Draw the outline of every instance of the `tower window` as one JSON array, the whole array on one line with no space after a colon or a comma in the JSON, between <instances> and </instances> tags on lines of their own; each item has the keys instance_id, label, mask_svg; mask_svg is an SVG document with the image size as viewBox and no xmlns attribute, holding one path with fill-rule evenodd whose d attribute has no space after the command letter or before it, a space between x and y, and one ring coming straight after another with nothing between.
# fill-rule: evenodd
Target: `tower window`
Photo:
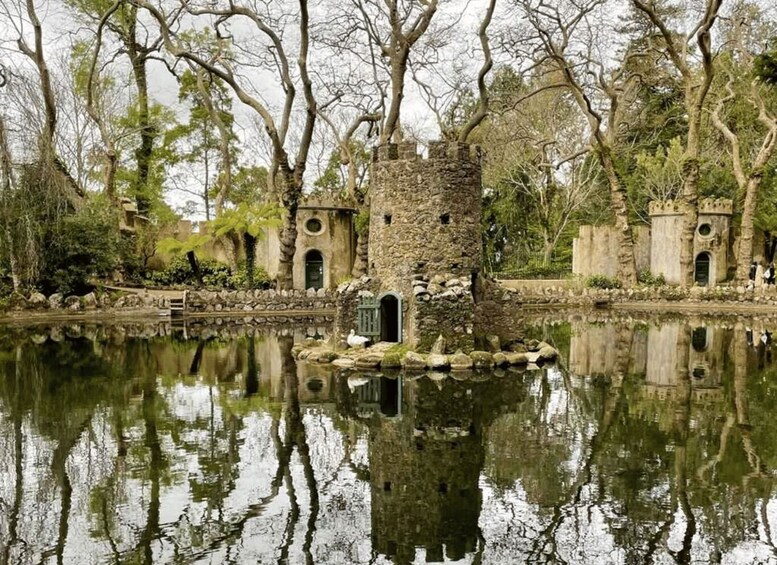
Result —
<instances>
[{"instance_id":1,"label":"tower window","mask_svg":"<svg viewBox=\"0 0 777 565\"><path fill-rule=\"evenodd\" d=\"M389 492L392 490L392 486L391 482L385 481L383 487L384 492Z\"/></svg>"},{"instance_id":2,"label":"tower window","mask_svg":"<svg viewBox=\"0 0 777 565\"><path fill-rule=\"evenodd\" d=\"M701 224L698 228L698 231L699 235L704 236L709 236L712 232L712 226L707 223L703 223L705 224Z\"/></svg>"},{"instance_id":3,"label":"tower window","mask_svg":"<svg viewBox=\"0 0 777 565\"><path fill-rule=\"evenodd\" d=\"M444 213L439 216L439 217L441 224L446 225L450 224L450 214L448 213Z\"/></svg>"},{"instance_id":4,"label":"tower window","mask_svg":"<svg viewBox=\"0 0 777 565\"><path fill-rule=\"evenodd\" d=\"M390 214L384 214L384 224L386 225L390 225L392 222L392 215Z\"/></svg>"},{"instance_id":5,"label":"tower window","mask_svg":"<svg viewBox=\"0 0 777 565\"><path fill-rule=\"evenodd\" d=\"M309 218L305 224L305 229L309 234L314 235L320 234L323 230L323 224L320 219L316 218Z\"/></svg>"}]
</instances>

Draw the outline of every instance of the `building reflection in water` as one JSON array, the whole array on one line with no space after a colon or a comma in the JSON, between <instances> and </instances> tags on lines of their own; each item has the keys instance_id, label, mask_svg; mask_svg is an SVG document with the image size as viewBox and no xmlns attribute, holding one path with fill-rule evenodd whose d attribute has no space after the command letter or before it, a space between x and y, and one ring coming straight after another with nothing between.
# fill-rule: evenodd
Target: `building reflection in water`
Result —
<instances>
[{"instance_id":1,"label":"building reflection in water","mask_svg":"<svg viewBox=\"0 0 777 565\"><path fill-rule=\"evenodd\" d=\"M524 387L514 379L494 377L479 382L469 374L459 379L438 375L410 377L371 376L343 372L337 382L339 411L347 417L365 423L369 431L372 552L390 557L397 563L414 562L417 549L424 548L427 562L458 560L483 549L478 523L482 500L479 480L485 456L484 437L494 418L515 407L525 396Z\"/></svg>"},{"instance_id":2,"label":"building reflection in water","mask_svg":"<svg viewBox=\"0 0 777 565\"><path fill-rule=\"evenodd\" d=\"M708 397L720 397L725 369L725 359L732 340L733 327L721 324L715 325L698 320L689 319L684 321L671 321L656 325L640 325L629 322L601 324L578 320L572 323L572 332L569 365L570 372L579 376L603 376L618 379L628 375L644 377L643 395L661 398L673 394L685 369L689 372L693 398L698 401Z\"/></svg>"}]
</instances>

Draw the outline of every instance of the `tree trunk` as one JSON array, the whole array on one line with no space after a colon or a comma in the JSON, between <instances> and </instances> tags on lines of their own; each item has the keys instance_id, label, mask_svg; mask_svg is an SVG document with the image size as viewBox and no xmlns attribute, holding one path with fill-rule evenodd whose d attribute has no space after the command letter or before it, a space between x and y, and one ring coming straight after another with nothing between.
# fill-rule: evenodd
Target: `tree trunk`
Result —
<instances>
[{"instance_id":1,"label":"tree trunk","mask_svg":"<svg viewBox=\"0 0 777 565\"><path fill-rule=\"evenodd\" d=\"M246 232L243 234L243 238L245 247L246 263L246 276L248 289L254 289L254 276L257 238Z\"/></svg>"},{"instance_id":2,"label":"tree trunk","mask_svg":"<svg viewBox=\"0 0 777 565\"><path fill-rule=\"evenodd\" d=\"M626 193L619 179L608 148L602 147L599 152L600 160L605 171L610 189L611 205L615 218L615 224L618 240L618 254L617 279L627 288L636 285L637 279L632 230L628 220L628 210Z\"/></svg>"},{"instance_id":3,"label":"tree trunk","mask_svg":"<svg viewBox=\"0 0 777 565\"><path fill-rule=\"evenodd\" d=\"M202 286L203 284L202 275L198 261L194 251L190 251L186 253L187 260L188 260L198 286Z\"/></svg>"},{"instance_id":4,"label":"tree trunk","mask_svg":"<svg viewBox=\"0 0 777 565\"><path fill-rule=\"evenodd\" d=\"M135 151L137 171L133 189L135 196L139 215L147 216L150 210L151 201L148 184L153 150L154 139L156 134L155 129L150 120L148 86L146 62L147 55L142 46L136 43L137 8L134 8L131 16L131 28L126 43L127 52L130 58L137 91L138 118L138 126L140 133L140 144Z\"/></svg>"},{"instance_id":5,"label":"tree trunk","mask_svg":"<svg viewBox=\"0 0 777 565\"><path fill-rule=\"evenodd\" d=\"M681 234L680 263L680 285L686 287L692 286L694 282L694 258L693 254L695 235L698 222L698 190L699 166L698 161L692 160L686 164L686 177L682 200L685 210Z\"/></svg>"},{"instance_id":6,"label":"tree trunk","mask_svg":"<svg viewBox=\"0 0 777 565\"><path fill-rule=\"evenodd\" d=\"M277 283L279 289L289 290L293 288L293 266L296 249L297 229L297 212L302 189L301 183L297 183L293 175L284 175L281 191L281 201L285 209L282 226L279 234L280 250L280 256Z\"/></svg>"},{"instance_id":7,"label":"tree trunk","mask_svg":"<svg viewBox=\"0 0 777 565\"><path fill-rule=\"evenodd\" d=\"M757 200L757 194L761 178L760 176L754 177L750 176L748 180L745 193L745 198L742 213L737 259L737 263L736 280L742 284L748 284L750 268L753 258L754 219Z\"/></svg>"}]
</instances>

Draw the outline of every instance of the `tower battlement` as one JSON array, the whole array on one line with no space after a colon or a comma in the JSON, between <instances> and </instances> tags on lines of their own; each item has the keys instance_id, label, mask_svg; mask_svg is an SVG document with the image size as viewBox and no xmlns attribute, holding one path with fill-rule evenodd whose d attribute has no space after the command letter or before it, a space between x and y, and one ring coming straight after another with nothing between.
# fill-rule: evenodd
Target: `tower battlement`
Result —
<instances>
[{"instance_id":1,"label":"tower battlement","mask_svg":"<svg viewBox=\"0 0 777 565\"><path fill-rule=\"evenodd\" d=\"M698 213L708 215L725 215L729 216L733 215L733 200L721 198L717 199L709 198L700 201L698 208Z\"/></svg>"},{"instance_id":2,"label":"tower battlement","mask_svg":"<svg viewBox=\"0 0 777 565\"><path fill-rule=\"evenodd\" d=\"M431 160L446 159L456 161L467 161L480 164L482 152L480 146L452 141L434 141L429 143L428 154L426 158L418 154L418 144L414 142L405 142L397 144L391 143L372 148L372 163L394 161L413 161L426 159Z\"/></svg>"},{"instance_id":3,"label":"tower battlement","mask_svg":"<svg viewBox=\"0 0 777 565\"><path fill-rule=\"evenodd\" d=\"M687 205L683 201L677 200L655 200L650 202L648 206L649 216L667 216L684 215L687 209Z\"/></svg>"}]
</instances>

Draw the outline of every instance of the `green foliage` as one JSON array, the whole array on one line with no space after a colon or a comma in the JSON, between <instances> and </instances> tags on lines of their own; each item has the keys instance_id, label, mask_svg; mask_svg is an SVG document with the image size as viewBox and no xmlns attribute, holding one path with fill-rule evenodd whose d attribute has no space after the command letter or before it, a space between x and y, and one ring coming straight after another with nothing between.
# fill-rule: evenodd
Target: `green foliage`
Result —
<instances>
[{"instance_id":1,"label":"green foliage","mask_svg":"<svg viewBox=\"0 0 777 565\"><path fill-rule=\"evenodd\" d=\"M638 282L647 286L664 286L666 283L663 273L654 276L648 268L643 270L639 271L637 278Z\"/></svg>"},{"instance_id":2,"label":"green foliage","mask_svg":"<svg viewBox=\"0 0 777 565\"><path fill-rule=\"evenodd\" d=\"M165 238L161 240L157 243L157 249L163 253L167 253L175 255L184 255L190 252L195 252L214 238L210 233L199 233L190 235L186 240L181 241L171 237Z\"/></svg>"},{"instance_id":3,"label":"green foliage","mask_svg":"<svg viewBox=\"0 0 777 565\"><path fill-rule=\"evenodd\" d=\"M248 284L247 268L245 260L238 263L236 272L230 278L229 287L234 288L247 288ZM270 288L272 281L266 271L261 267L255 265L253 273L253 284L252 288L257 289L263 289ZM204 283L209 284L206 280Z\"/></svg>"},{"instance_id":4,"label":"green foliage","mask_svg":"<svg viewBox=\"0 0 777 565\"><path fill-rule=\"evenodd\" d=\"M226 289L233 289L246 288L246 267L244 262L239 263L237 270L233 273L227 265L211 259L204 259L199 262L203 284L207 287ZM184 255L178 255L161 271L150 272L148 282L154 285L165 286L182 286L193 285L197 282L189 262ZM264 269L256 268L254 272L254 283L253 288L269 288L271 281Z\"/></svg>"},{"instance_id":5,"label":"green foliage","mask_svg":"<svg viewBox=\"0 0 777 565\"><path fill-rule=\"evenodd\" d=\"M47 293L56 291L66 294L80 294L91 289L90 278L95 277L106 277L119 266L120 239L115 212L110 202L103 198L92 196L83 208L65 218L45 249L45 260L39 283L42 290Z\"/></svg>"},{"instance_id":6,"label":"green foliage","mask_svg":"<svg viewBox=\"0 0 777 565\"><path fill-rule=\"evenodd\" d=\"M585 285L587 288L606 289L617 289L621 288L621 282L616 278L609 277L605 275L593 275L585 279Z\"/></svg>"},{"instance_id":7,"label":"green foliage","mask_svg":"<svg viewBox=\"0 0 777 565\"><path fill-rule=\"evenodd\" d=\"M224 210L222 214L211 223L213 231L216 236L221 237L231 234L242 234L247 233L255 238L261 238L267 228L280 227L282 210L276 202L258 205L242 202L237 207Z\"/></svg>"},{"instance_id":8,"label":"green foliage","mask_svg":"<svg viewBox=\"0 0 777 565\"><path fill-rule=\"evenodd\" d=\"M357 233L361 236L365 236L369 233L370 213L369 208L363 208L355 217L354 222L354 226Z\"/></svg>"},{"instance_id":9,"label":"green foliage","mask_svg":"<svg viewBox=\"0 0 777 565\"><path fill-rule=\"evenodd\" d=\"M753 70L753 75L765 83L771 85L777 85L777 50L764 52L755 58Z\"/></svg>"},{"instance_id":10,"label":"green foliage","mask_svg":"<svg viewBox=\"0 0 777 565\"><path fill-rule=\"evenodd\" d=\"M266 167L242 167L237 170L233 176L228 201L237 205L244 203L250 204L264 200L268 189L268 179L269 173Z\"/></svg>"}]
</instances>

